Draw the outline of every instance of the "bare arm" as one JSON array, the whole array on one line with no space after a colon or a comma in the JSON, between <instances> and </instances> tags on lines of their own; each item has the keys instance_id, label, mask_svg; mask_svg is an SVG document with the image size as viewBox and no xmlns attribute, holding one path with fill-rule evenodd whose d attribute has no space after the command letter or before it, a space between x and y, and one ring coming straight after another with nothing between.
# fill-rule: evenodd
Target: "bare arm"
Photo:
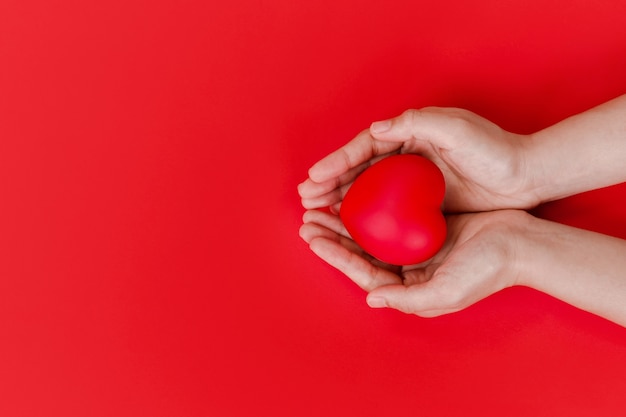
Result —
<instances>
[{"instance_id":1,"label":"bare arm","mask_svg":"<svg viewBox=\"0 0 626 417\"><path fill-rule=\"evenodd\" d=\"M519 273L518 284L525 285L546 293L577 307L626 326L626 241L597 233L579 229L544 220L529 217L530 220L519 245L518 256Z\"/></svg>"},{"instance_id":2,"label":"bare arm","mask_svg":"<svg viewBox=\"0 0 626 417\"><path fill-rule=\"evenodd\" d=\"M527 153L525 157L528 182L528 186L532 189L538 203L554 200L594 189L619 183L626 181L626 94L613 100L575 116L566 119L529 137Z\"/></svg>"},{"instance_id":3,"label":"bare arm","mask_svg":"<svg viewBox=\"0 0 626 417\"><path fill-rule=\"evenodd\" d=\"M325 206L337 207L354 178L371 162L394 152L411 152L425 155L438 164L446 176L447 192L445 205L450 211L483 212L449 217L448 228L450 234L443 249L427 263L399 269L373 260L352 242L337 217L313 211L306 214L301 234L319 256L342 271L368 292L368 303L373 307L388 307L423 316L434 316L457 311L501 289L514 285L523 285L542 291L577 307L626 326L626 241L536 218L521 210L498 210L509 208L526 209L541 203L626 181L626 94L529 136L514 135L467 111L432 108L408 111L389 121L375 124L352 141L311 168L310 177L299 188L305 207L312 209Z\"/></svg>"}]
</instances>

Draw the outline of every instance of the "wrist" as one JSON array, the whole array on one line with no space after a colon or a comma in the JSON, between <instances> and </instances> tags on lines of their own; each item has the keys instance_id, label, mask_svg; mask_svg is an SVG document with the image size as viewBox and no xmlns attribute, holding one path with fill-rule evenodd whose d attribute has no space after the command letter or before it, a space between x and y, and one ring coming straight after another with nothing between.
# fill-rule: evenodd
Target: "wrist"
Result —
<instances>
[{"instance_id":1,"label":"wrist","mask_svg":"<svg viewBox=\"0 0 626 417\"><path fill-rule=\"evenodd\" d=\"M553 256L556 250L563 245L564 241L569 240L560 229L558 224L542 219L538 218L526 213L527 215L523 223L519 223L519 230L517 236L517 252L516 265L517 277L516 285L524 286L536 289L541 289L543 279L550 269L552 263L556 261Z\"/></svg>"},{"instance_id":2,"label":"wrist","mask_svg":"<svg viewBox=\"0 0 626 417\"><path fill-rule=\"evenodd\" d=\"M534 244L533 240L530 236L537 230L537 221L538 219L523 210L505 210L501 212L505 215L502 224L502 232L506 239L508 259L508 266L507 264L509 286L514 286L518 285L527 286L531 286L529 279L532 275L529 270L529 265L532 264Z\"/></svg>"},{"instance_id":3,"label":"wrist","mask_svg":"<svg viewBox=\"0 0 626 417\"><path fill-rule=\"evenodd\" d=\"M548 165L544 162L545 152L541 146L541 137L540 132L521 137L519 141L520 145L520 169L519 173L521 186L521 190L520 194L525 204L524 208L529 209L533 208L547 201L551 200L550 196L552 192L550 189L550 185L547 180L551 176L546 172Z\"/></svg>"},{"instance_id":4,"label":"wrist","mask_svg":"<svg viewBox=\"0 0 626 417\"><path fill-rule=\"evenodd\" d=\"M520 285L527 285L526 281L528 264L532 257L532 245L529 241L528 236L529 230L535 229L536 218L523 210L506 209L474 214L478 219L482 219L482 232L486 232L486 241L497 256L491 260L491 268L495 268L500 279L502 288Z\"/></svg>"}]
</instances>

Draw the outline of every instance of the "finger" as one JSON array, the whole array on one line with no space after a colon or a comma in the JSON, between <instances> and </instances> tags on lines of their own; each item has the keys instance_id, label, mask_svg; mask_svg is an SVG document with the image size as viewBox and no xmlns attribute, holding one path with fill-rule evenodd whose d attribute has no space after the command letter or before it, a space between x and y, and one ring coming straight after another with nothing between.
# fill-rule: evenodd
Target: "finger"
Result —
<instances>
[{"instance_id":1,"label":"finger","mask_svg":"<svg viewBox=\"0 0 626 417\"><path fill-rule=\"evenodd\" d=\"M298 190L302 197L301 202L304 208L309 209L315 209L325 207L331 207L331 211L338 213L341 203L347 192L352 185L354 179L374 163L391 155L391 153L377 156L353 169L336 180L329 180L322 184L318 184L309 179L302 183L302 188ZM321 191L327 189L331 190L325 194L321 194Z\"/></svg>"},{"instance_id":2,"label":"finger","mask_svg":"<svg viewBox=\"0 0 626 417\"><path fill-rule=\"evenodd\" d=\"M304 213L303 218L303 223L313 223L324 227L338 234L347 238L351 238L348 232L345 228L342 221L338 216L317 210L309 210Z\"/></svg>"},{"instance_id":3,"label":"finger","mask_svg":"<svg viewBox=\"0 0 626 417\"><path fill-rule=\"evenodd\" d=\"M330 230L319 225L312 223L304 223L299 230L299 235L305 242L309 243L315 238L319 237L323 237L329 239L336 239L336 234Z\"/></svg>"},{"instance_id":4,"label":"finger","mask_svg":"<svg viewBox=\"0 0 626 417\"><path fill-rule=\"evenodd\" d=\"M354 242L338 217L334 215L318 211L313 210L305 213L302 220L306 223L300 229L300 235L308 244L317 237L321 237L332 240L342 245L350 251L363 258L375 266L386 270L392 272L397 275L401 273L402 267L385 263L375 258L367 253L355 242Z\"/></svg>"},{"instance_id":5,"label":"finger","mask_svg":"<svg viewBox=\"0 0 626 417\"><path fill-rule=\"evenodd\" d=\"M342 175L377 156L387 154L397 150L402 146L400 144L388 142L381 142L375 139L370 135L369 130L364 130L351 141L342 147L327 156L312 166L309 170L309 176L312 181L318 183L322 183Z\"/></svg>"},{"instance_id":6,"label":"finger","mask_svg":"<svg viewBox=\"0 0 626 417\"><path fill-rule=\"evenodd\" d=\"M430 282L422 284L408 286L404 285L388 285L379 287L370 292L367 298L367 302L370 307L377 308L387 307L395 309L408 314L412 314L424 317L433 317L454 312L460 309L449 305L448 300L443 300L441 295Z\"/></svg>"},{"instance_id":7,"label":"finger","mask_svg":"<svg viewBox=\"0 0 626 417\"><path fill-rule=\"evenodd\" d=\"M369 257L358 244L355 243L349 236L338 233L325 226L315 223L309 222L303 224L300 228L299 233L301 238L310 244L315 238L323 238L334 241L356 254L365 258L369 258Z\"/></svg>"},{"instance_id":8,"label":"finger","mask_svg":"<svg viewBox=\"0 0 626 417\"><path fill-rule=\"evenodd\" d=\"M354 253L362 257L375 266L379 267L392 272L398 274L402 271L402 267L395 265L388 264L375 258L367 253L359 246L352 239L338 215L315 210L309 210L303 214L303 222L310 223L327 229L323 234L324 237L337 241ZM334 235L328 232L329 230L338 235L349 240L346 241L339 239Z\"/></svg>"},{"instance_id":9,"label":"finger","mask_svg":"<svg viewBox=\"0 0 626 417\"><path fill-rule=\"evenodd\" d=\"M316 237L310 243L310 247L312 251L327 263L341 271L360 287L366 291L370 291L381 286L400 283L401 280L399 276L385 269L375 266L362 256L349 250L336 241L322 237Z\"/></svg>"},{"instance_id":10,"label":"finger","mask_svg":"<svg viewBox=\"0 0 626 417\"><path fill-rule=\"evenodd\" d=\"M342 186L333 190L326 194L319 196L311 198L302 198L301 202L303 207L307 209L313 209L325 207L332 206L342 201L347 191L351 185L351 183Z\"/></svg>"},{"instance_id":11,"label":"finger","mask_svg":"<svg viewBox=\"0 0 626 417\"><path fill-rule=\"evenodd\" d=\"M353 182L356 177L372 164L371 160L365 162L341 175L330 179L320 183L316 182L309 178L298 186L298 193L303 198L313 198L321 196L330 192L346 184Z\"/></svg>"},{"instance_id":12,"label":"finger","mask_svg":"<svg viewBox=\"0 0 626 417\"><path fill-rule=\"evenodd\" d=\"M466 123L464 117L454 116L455 109L426 108L419 110L411 109L392 119L372 123L370 130L372 136L377 140L391 142L407 142L404 151L421 153L425 147L432 146L449 149L455 145L455 138L461 136L458 134L460 129L466 127Z\"/></svg>"},{"instance_id":13,"label":"finger","mask_svg":"<svg viewBox=\"0 0 626 417\"><path fill-rule=\"evenodd\" d=\"M432 268L429 266L425 266L423 267L418 267L402 273L404 279L402 283L406 286L409 286L426 283L431 278L432 274Z\"/></svg>"}]
</instances>

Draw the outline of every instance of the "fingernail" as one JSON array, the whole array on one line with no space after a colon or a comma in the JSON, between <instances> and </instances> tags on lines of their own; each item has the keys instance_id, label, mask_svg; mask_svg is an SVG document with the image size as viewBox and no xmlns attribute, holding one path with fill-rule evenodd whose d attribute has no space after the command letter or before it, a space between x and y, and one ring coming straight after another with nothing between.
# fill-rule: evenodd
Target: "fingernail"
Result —
<instances>
[{"instance_id":1,"label":"fingernail","mask_svg":"<svg viewBox=\"0 0 626 417\"><path fill-rule=\"evenodd\" d=\"M391 122L390 120L386 120L384 121L380 121L372 123L370 127L370 131L373 133L382 133L390 129L391 127Z\"/></svg>"},{"instance_id":2,"label":"fingernail","mask_svg":"<svg viewBox=\"0 0 626 417\"><path fill-rule=\"evenodd\" d=\"M305 242L309 243L310 239L309 235L306 232L307 228L306 230L305 225L302 225L299 229L299 235Z\"/></svg>"},{"instance_id":3,"label":"fingernail","mask_svg":"<svg viewBox=\"0 0 626 417\"><path fill-rule=\"evenodd\" d=\"M375 308L380 308L387 307L387 305L386 300L382 297L377 296L367 297L367 303L370 307Z\"/></svg>"}]
</instances>

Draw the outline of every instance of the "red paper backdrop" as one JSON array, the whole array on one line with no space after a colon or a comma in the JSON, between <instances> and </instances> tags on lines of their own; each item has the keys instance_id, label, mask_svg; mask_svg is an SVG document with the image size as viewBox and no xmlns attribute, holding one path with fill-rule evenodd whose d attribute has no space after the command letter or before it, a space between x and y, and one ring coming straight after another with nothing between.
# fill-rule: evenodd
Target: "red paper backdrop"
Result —
<instances>
[{"instance_id":1,"label":"red paper backdrop","mask_svg":"<svg viewBox=\"0 0 626 417\"><path fill-rule=\"evenodd\" d=\"M340 416L409 415L605 416L621 414L626 407L626 330L532 290L518 287L498 293L462 312L431 320L366 307L363 293L346 278L313 256L297 235L302 211L295 189L310 165L376 120L395 115L407 108L431 105L466 107L516 132L531 132L626 92L625 1L448 1L364 0L108 1L104 2L4 0L0 4L0 416ZM620 186L550 204L537 210L537 215L626 238L625 188Z\"/></svg>"}]
</instances>

